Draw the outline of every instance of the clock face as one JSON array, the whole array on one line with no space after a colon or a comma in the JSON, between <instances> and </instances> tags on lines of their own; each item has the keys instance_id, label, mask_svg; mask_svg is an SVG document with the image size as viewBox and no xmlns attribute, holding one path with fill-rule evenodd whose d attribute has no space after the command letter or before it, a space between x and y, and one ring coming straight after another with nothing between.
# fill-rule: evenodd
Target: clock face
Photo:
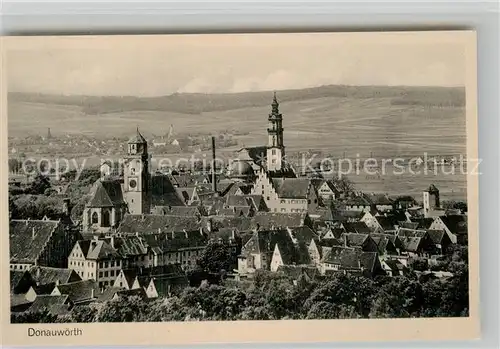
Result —
<instances>
[{"instance_id":1,"label":"clock face","mask_svg":"<svg viewBox=\"0 0 500 349\"><path fill-rule=\"evenodd\" d=\"M131 179L129 182L129 187L132 188L136 188L137 184L137 183L135 179Z\"/></svg>"}]
</instances>

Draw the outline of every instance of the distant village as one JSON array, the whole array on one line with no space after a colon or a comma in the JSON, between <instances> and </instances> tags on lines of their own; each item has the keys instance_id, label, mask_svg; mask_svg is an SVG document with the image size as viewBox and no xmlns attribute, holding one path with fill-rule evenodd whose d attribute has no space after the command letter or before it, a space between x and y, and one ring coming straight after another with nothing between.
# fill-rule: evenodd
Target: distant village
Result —
<instances>
[{"instance_id":1,"label":"distant village","mask_svg":"<svg viewBox=\"0 0 500 349\"><path fill-rule=\"evenodd\" d=\"M138 128L129 140L111 139L101 144L84 136L53 139L49 131L46 138L18 140L9 146L13 154L38 148L40 152L93 154L123 154L123 166L119 167L103 162L99 168L100 176L92 185L80 218L72 216L73 204L64 194L64 187L56 190L65 205L59 216L19 219L11 217L9 226L11 311L15 313L34 312L44 308L56 315L69 313L75 306L102 303L112 299L134 295L146 299L169 298L190 285L189 275L210 244L218 243L226 247L233 263L222 275L238 284L252 279L259 270L288 275L296 280L300 276L321 278L333 274L351 274L374 278L379 275L396 276L408 274L414 263L425 261L427 267L417 272L444 280L454 275L439 268L439 263L455 245L467 245L467 205L444 207L437 186L422 188L422 196L415 198L402 193L395 198L383 193L365 193L342 178L327 178L316 172L301 174L285 160L284 119L275 94L267 120L267 144L241 148L236 158L222 171L215 171L215 160L211 168L199 170L173 168L150 172L148 164L152 154L182 151L213 150L214 156L218 149L236 145L229 133L221 137L174 137L172 126L167 135L147 141ZM12 181L11 186L20 188L29 184Z\"/></svg>"}]
</instances>

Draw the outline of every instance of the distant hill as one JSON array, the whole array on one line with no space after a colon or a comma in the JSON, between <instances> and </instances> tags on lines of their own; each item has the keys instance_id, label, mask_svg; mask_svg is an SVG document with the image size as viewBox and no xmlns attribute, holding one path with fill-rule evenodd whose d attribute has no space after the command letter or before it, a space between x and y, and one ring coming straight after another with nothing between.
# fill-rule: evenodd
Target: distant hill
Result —
<instances>
[{"instance_id":1,"label":"distant hill","mask_svg":"<svg viewBox=\"0 0 500 349\"><path fill-rule=\"evenodd\" d=\"M81 107L84 113L90 115L135 111L157 111L174 112L188 114L200 114L204 112L222 111L269 105L271 98L271 91L263 91L261 92L253 92L218 94L184 93L175 93L171 95L155 97L60 95L13 92L8 93L8 102L27 102ZM391 98L391 105L416 105L440 107L454 106L461 107L465 105L465 89L461 87L424 87L386 86L359 86L330 85L318 87L292 90L283 90L278 92L279 100L283 102L305 100L328 97L365 98Z\"/></svg>"}]
</instances>

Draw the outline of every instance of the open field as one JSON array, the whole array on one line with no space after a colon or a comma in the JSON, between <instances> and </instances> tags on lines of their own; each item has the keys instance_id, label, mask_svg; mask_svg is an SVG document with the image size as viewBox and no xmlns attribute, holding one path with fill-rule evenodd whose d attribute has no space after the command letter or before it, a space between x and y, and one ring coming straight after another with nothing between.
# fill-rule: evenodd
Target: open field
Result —
<instances>
[{"instance_id":1,"label":"open field","mask_svg":"<svg viewBox=\"0 0 500 349\"><path fill-rule=\"evenodd\" d=\"M355 158L358 153L363 159L371 155L378 158L423 156L424 151L431 155L466 154L465 108L448 100L446 93L442 102L429 101L428 96L418 101L419 95L415 93L410 102L401 103L401 97L384 92L379 98L375 93L368 97L362 95L342 96L338 94L306 94L301 97L281 102L280 109L284 116L285 142L288 152L314 150L319 150L337 157L345 156ZM99 114L88 114L80 104L45 103L23 100L18 97L8 101L9 136L20 137L31 135L45 135L48 126L54 136L81 133L101 138L130 135L138 125L146 138L167 133L171 123L177 133L218 133L227 130L246 131L248 135L236 136L241 147L266 144L267 118L273 93L268 93L268 103L241 103L257 105L236 109L229 103L226 111L219 105L215 111L203 111L198 114L170 111L150 111L132 110ZM386 192L417 193L433 182L442 190L444 195L465 196L465 175L443 176L430 175L420 176L376 179L362 175L358 178L352 178L362 190Z\"/></svg>"}]
</instances>

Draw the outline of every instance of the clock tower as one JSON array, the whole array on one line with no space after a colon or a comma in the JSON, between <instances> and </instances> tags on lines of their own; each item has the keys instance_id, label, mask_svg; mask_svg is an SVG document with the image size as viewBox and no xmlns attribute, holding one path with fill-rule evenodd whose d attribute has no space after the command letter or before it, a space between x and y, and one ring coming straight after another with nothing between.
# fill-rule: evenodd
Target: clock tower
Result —
<instances>
[{"instance_id":1,"label":"clock tower","mask_svg":"<svg viewBox=\"0 0 500 349\"><path fill-rule=\"evenodd\" d=\"M127 142L127 156L124 157L124 198L128 206L128 210L130 214L150 214L151 208L151 196L150 173L149 169L150 163L150 157L147 148L147 142L137 128L136 134Z\"/></svg>"},{"instance_id":2,"label":"clock tower","mask_svg":"<svg viewBox=\"0 0 500 349\"><path fill-rule=\"evenodd\" d=\"M267 158L267 171L281 171L284 167L285 149L283 139L283 124L282 115L279 111L279 104L276 97L276 93L274 93L272 104L272 110L268 117L268 126L267 130L268 134Z\"/></svg>"}]
</instances>

